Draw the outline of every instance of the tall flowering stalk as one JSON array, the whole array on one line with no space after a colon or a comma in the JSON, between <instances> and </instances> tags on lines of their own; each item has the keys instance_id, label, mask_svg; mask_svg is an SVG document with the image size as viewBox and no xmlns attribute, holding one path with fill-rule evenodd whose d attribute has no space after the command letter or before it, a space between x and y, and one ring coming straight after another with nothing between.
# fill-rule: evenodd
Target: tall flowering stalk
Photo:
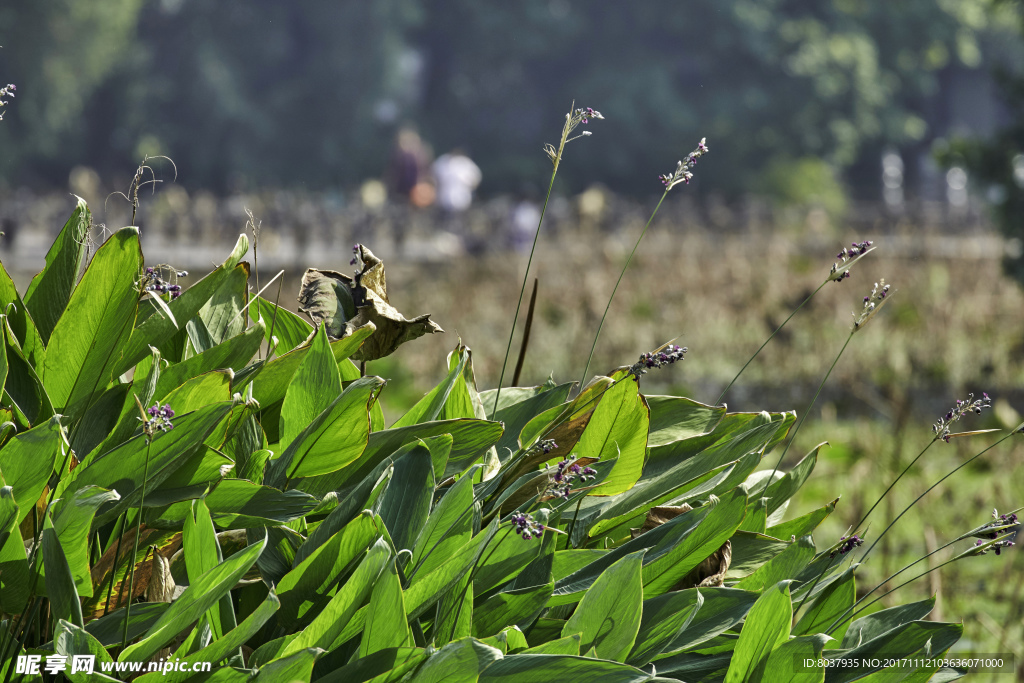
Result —
<instances>
[{"instance_id":1,"label":"tall flowering stalk","mask_svg":"<svg viewBox=\"0 0 1024 683\"><path fill-rule=\"evenodd\" d=\"M840 282L850 277L850 267L875 248L872 241L867 240L862 242L853 242L849 248L843 248L835 257L839 260L833 264L829 274L821 284L796 307L790 314L772 333L735 375L723 391L715 404L721 404L726 395L742 373L784 326L829 282Z\"/></svg>"},{"instance_id":2,"label":"tall flowering stalk","mask_svg":"<svg viewBox=\"0 0 1024 683\"><path fill-rule=\"evenodd\" d=\"M571 135L581 125L587 125L591 119L604 119L603 114L591 108L571 108L570 112L565 115L565 121L559 143L557 148L549 143L544 146L544 151L552 163L553 167L548 190L543 204L528 260L527 266L523 276L522 286L513 320L493 405L492 415L497 412L501 388L519 314L525 293L526 286L539 235L553 187L554 182L566 145L574 140L591 135L591 131L583 131L575 136Z\"/></svg>"},{"instance_id":3,"label":"tall flowering stalk","mask_svg":"<svg viewBox=\"0 0 1024 683\"><path fill-rule=\"evenodd\" d=\"M150 457L152 442L157 433L166 433L175 427L171 421L175 414L171 406L166 404L162 406L155 404L148 409L144 409L138 397L134 396L140 412L142 425L147 447L144 468L144 474L141 485L140 498L137 513L134 547L130 560L128 596L126 606L122 645L122 650L128 646L128 631L134 584L134 572L140 537ZM116 570L116 555L115 566L112 571Z\"/></svg>"},{"instance_id":4,"label":"tall flowering stalk","mask_svg":"<svg viewBox=\"0 0 1024 683\"><path fill-rule=\"evenodd\" d=\"M683 160L678 161L675 171L670 174L664 174L658 177L664 186L664 191L636 242L620 273L615 285L612 291L598 327L579 386L582 388L585 384L595 350L612 302L623 277L642 240L666 197L671 189L680 184L688 184L693 177L691 169L695 167L699 159L709 152L706 142L706 138L702 138L697 147Z\"/></svg>"}]
</instances>

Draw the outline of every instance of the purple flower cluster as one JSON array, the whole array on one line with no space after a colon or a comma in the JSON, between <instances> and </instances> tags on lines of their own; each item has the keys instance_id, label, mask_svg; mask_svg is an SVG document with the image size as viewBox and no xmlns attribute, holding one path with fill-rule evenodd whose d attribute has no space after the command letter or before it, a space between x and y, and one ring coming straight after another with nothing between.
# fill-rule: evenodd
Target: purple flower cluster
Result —
<instances>
[{"instance_id":1,"label":"purple flower cluster","mask_svg":"<svg viewBox=\"0 0 1024 683\"><path fill-rule=\"evenodd\" d=\"M7 101L1 98L8 97L15 97L16 86L13 84L8 84L8 85L0 89L0 107L6 106ZM0 120L2 120L4 112L0 111Z\"/></svg>"},{"instance_id":2,"label":"purple flower cluster","mask_svg":"<svg viewBox=\"0 0 1024 683\"><path fill-rule=\"evenodd\" d=\"M558 447L556 442L552 439L544 439L534 444L530 449L536 453L544 452L543 454L547 455Z\"/></svg>"},{"instance_id":3,"label":"purple flower cluster","mask_svg":"<svg viewBox=\"0 0 1024 683\"><path fill-rule=\"evenodd\" d=\"M172 300L178 298L183 292L181 285L171 283L164 279L162 269L151 267L145 268L146 278L146 283L144 290L148 292L162 294L170 294ZM184 277L188 275L187 271L181 271L173 270L175 277Z\"/></svg>"},{"instance_id":4,"label":"purple flower cluster","mask_svg":"<svg viewBox=\"0 0 1024 683\"><path fill-rule=\"evenodd\" d=\"M166 432L172 430L174 425L171 421L175 414L174 410L167 404L162 406L155 404L146 411L149 417L143 424L143 430L146 435L152 437L156 431Z\"/></svg>"},{"instance_id":5,"label":"purple flower cluster","mask_svg":"<svg viewBox=\"0 0 1024 683\"><path fill-rule=\"evenodd\" d=\"M584 108L579 108L575 110L574 115L579 118L580 123L587 124L590 119L604 119L603 115L599 112L589 107Z\"/></svg>"},{"instance_id":6,"label":"purple flower cluster","mask_svg":"<svg viewBox=\"0 0 1024 683\"><path fill-rule=\"evenodd\" d=\"M533 519L531 515L524 513L513 514L511 519L515 532L525 540L529 540L541 537L545 529L544 525L537 522Z\"/></svg>"},{"instance_id":7,"label":"purple flower cluster","mask_svg":"<svg viewBox=\"0 0 1024 683\"><path fill-rule=\"evenodd\" d=\"M974 399L974 394L969 394L966 400L956 400L955 406L933 424L933 431L936 435L935 439L941 439L948 443L951 437L950 426L968 413L981 414L983 408L991 408L991 399L987 393L983 392L981 399Z\"/></svg>"},{"instance_id":8,"label":"purple flower cluster","mask_svg":"<svg viewBox=\"0 0 1024 683\"><path fill-rule=\"evenodd\" d=\"M545 494L568 499L574 482L578 479L582 482L593 480L598 472L589 466L582 467L576 463L577 455L572 455L557 464L555 470L549 474L549 483Z\"/></svg>"},{"instance_id":9,"label":"purple flower cluster","mask_svg":"<svg viewBox=\"0 0 1024 683\"><path fill-rule=\"evenodd\" d=\"M631 366L629 371L634 377L638 381L641 376L646 373L648 369L659 368L665 365L669 365L679 361L684 360L684 355L688 351L687 347L681 347L669 344L654 352L642 354L637 363Z\"/></svg>"},{"instance_id":10,"label":"purple flower cluster","mask_svg":"<svg viewBox=\"0 0 1024 683\"><path fill-rule=\"evenodd\" d=\"M999 537L999 534L1008 530L1007 528L1017 524L1018 522L1018 516L1014 513L999 515L997 510L993 510L993 521L981 528L977 534L981 536L985 539L993 540ZM1015 543L1009 540L1004 540L990 546L990 549L994 549L996 555L1000 555L1002 548L1008 548L1013 546ZM986 541L979 539L974 546L980 546Z\"/></svg>"},{"instance_id":11,"label":"purple flower cluster","mask_svg":"<svg viewBox=\"0 0 1024 683\"><path fill-rule=\"evenodd\" d=\"M664 174L659 177L664 186L666 191L670 190L676 185L680 183L688 184L694 175L690 170L696 165L697 161L710 151L706 144L706 138L702 138L697 147L683 160L678 161L676 170L670 174Z\"/></svg>"},{"instance_id":12,"label":"purple flower cluster","mask_svg":"<svg viewBox=\"0 0 1024 683\"><path fill-rule=\"evenodd\" d=\"M1000 556L1003 548L1011 548L1016 544L1012 541L1006 540L995 543L983 550L977 553L981 555L986 554L988 550L994 550L996 556ZM975 546L980 546L985 542L980 539L976 541Z\"/></svg>"},{"instance_id":13,"label":"purple flower cluster","mask_svg":"<svg viewBox=\"0 0 1024 683\"><path fill-rule=\"evenodd\" d=\"M830 272L829 280L840 282L845 279L850 277L850 271L846 266L865 254L869 251L873 243L869 240L862 242L853 242L849 248L844 248L837 254L836 258L840 259L838 263L834 263Z\"/></svg>"},{"instance_id":14,"label":"purple flower cluster","mask_svg":"<svg viewBox=\"0 0 1024 683\"><path fill-rule=\"evenodd\" d=\"M350 265L356 265L359 259L361 245L357 243L352 247L353 257L350 261Z\"/></svg>"},{"instance_id":15,"label":"purple flower cluster","mask_svg":"<svg viewBox=\"0 0 1024 683\"><path fill-rule=\"evenodd\" d=\"M859 330L873 317L885 302L890 290L890 285L885 283L884 278L880 282L876 282L870 295L864 297L862 310L859 315L855 312L854 331Z\"/></svg>"},{"instance_id":16,"label":"purple flower cluster","mask_svg":"<svg viewBox=\"0 0 1024 683\"><path fill-rule=\"evenodd\" d=\"M855 534L848 537L844 536L840 538L841 543L837 549L830 554L830 557L835 557L836 554L843 555L847 554L855 548L861 546L864 541L857 535Z\"/></svg>"}]
</instances>

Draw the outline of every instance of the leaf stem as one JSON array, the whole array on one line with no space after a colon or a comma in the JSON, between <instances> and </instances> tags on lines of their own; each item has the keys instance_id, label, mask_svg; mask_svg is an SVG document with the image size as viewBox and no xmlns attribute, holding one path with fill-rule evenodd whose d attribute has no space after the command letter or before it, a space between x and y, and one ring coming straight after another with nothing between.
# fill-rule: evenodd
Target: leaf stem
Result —
<instances>
[{"instance_id":1,"label":"leaf stem","mask_svg":"<svg viewBox=\"0 0 1024 683\"><path fill-rule=\"evenodd\" d=\"M595 335L585 368L579 384L581 391L587 378L587 374L594 355L595 349L601 333L608 313L618 287L627 269L641 242L664 200L667 197L669 189L666 189L658 202L644 227L622 269L610 296Z\"/></svg>"},{"instance_id":2,"label":"leaf stem","mask_svg":"<svg viewBox=\"0 0 1024 683\"><path fill-rule=\"evenodd\" d=\"M733 378L724 390L716 402L716 405L720 405L728 392L739 377L774 337L802 308L807 303L812 299L829 280L827 278L817 289L804 299L765 341L750 358Z\"/></svg>"},{"instance_id":3,"label":"leaf stem","mask_svg":"<svg viewBox=\"0 0 1024 683\"><path fill-rule=\"evenodd\" d=\"M130 609L133 597L135 561L137 554L141 532L145 496L149 465L152 436L147 439L147 446L143 478L141 486L140 500L138 510L138 518L136 522L136 531L133 552L130 559L129 582L129 587L125 616L122 645L122 651L127 648L130 617Z\"/></svg>"}]
</instances>

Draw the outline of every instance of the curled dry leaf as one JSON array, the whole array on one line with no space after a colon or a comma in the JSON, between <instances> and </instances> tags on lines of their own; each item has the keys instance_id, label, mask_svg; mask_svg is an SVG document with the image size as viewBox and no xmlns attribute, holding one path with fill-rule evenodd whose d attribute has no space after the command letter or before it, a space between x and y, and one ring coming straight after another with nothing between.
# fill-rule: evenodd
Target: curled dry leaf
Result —
<instances>
[{"instance_id":1,"label":"curled dry leaf","mask_svg":"<svg viewBox=\"0 0 1024 683\"><path fill-rule=\"evenodd\" d=\"M339 272L309 268L302 278L299 296L299 310L310 318L316 327L325 322L328 335L334 340L349 336L354 330L373 322L376 330L351 357L358 361L376 360L391 354L402 344L429 333L444 332L441 327L429 319L429 314L407 319L389 304L383 262L362 244L358 251L364 267L352 277Z\"/></svg>"}]
</instances>

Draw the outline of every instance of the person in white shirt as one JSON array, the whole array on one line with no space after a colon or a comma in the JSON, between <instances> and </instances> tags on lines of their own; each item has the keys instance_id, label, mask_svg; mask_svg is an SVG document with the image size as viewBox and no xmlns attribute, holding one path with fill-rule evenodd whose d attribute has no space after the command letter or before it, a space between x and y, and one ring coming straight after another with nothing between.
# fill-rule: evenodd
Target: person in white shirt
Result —
<instances>
[{"instance_id":1,"label":"person in white shirt","mask_svg":"<svg viewBox=\"0 0 1024 683\"><path fill-rule=\"evenodd\" d=\"M455 214L463 212L471 206L473 190L480 184L482 177L479 167L460 150L457 148L436 159L432 166L432 170L437 187L437 203L446 214Z\"/></svg>"}]
</instances>

